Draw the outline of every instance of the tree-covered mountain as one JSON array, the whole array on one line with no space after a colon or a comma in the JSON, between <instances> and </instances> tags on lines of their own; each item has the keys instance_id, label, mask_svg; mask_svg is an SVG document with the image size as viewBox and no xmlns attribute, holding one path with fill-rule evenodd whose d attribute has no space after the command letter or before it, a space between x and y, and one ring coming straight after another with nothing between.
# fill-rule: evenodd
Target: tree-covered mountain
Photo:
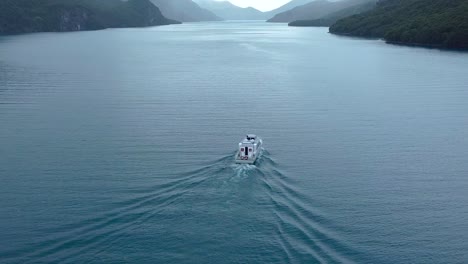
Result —
<instances>
[{"instance_id":1,"label":"tree-covered mountain","mask_svg":"<svg viewBox=\"0 0 468 264\"><path fill-rule=\"evenodd\" d=\"M355 36L383 38L389 42L412 45L421 45L445 48L457 48L468 49L468 0L381 0L373 10L364 13L339 20L330 29L330 33Z\"/></svg>"},{"instance_id":2,"label":"tree-covered mountain","mask_svg":"<svg viewBox=\"0 0 468 264\"><path fill-rule=\"evenodd\" d=\"M158 8L152 4L149 0L130 0L126 1L114 0L2 0L0 3L0 33L5 34L10 34L34 32L51 32L93 30L108 28L127 27L139 27L171 24L180 22L168 19L162 15Z\"/></svg>"},{"instance_id":3,"label":"tree-covered mountain","mask_svg":"<svg viewBox=\"0 0 468 264\"><path fill-rule=\"evenodd\" d=\"M343 9L329 14L323 17L318 19L306 20L297 20L289 23L288 26L307 27L329 27L335 23L340 19L365 12L370 10L374 8L376 4L377 0L369 0L368 2L355 5Z\"/></svg>"},{"instance_id":4,"label":"tree-covered mountain","mask_svg":"<svg viewBox=\"0 0 468 264\"><path fill-rule=\"evenodd\" d=\"M369 2L369 0L345 0L339 1L319 0L315 0L304 5L298 6L290 10L280 13L276 15L272 18L267 21L270 22L285 22L287 23L298 20L313 20L322 18L333 13L350 7Z\"/></svg>"},{"instance_id":5,"label":"tree-covered mountain","mask_svg":"<svg viewBox=\"0 0 468 264\"><path fill-rule=\"evenodd\" d=\"M169 18L184 22L189 22L212 21L218 21L223 20L219 16L208 10L199 6L198 4L191 0L151 0L155 5L159 7L163 15Z\"/></svg>"},{"instance_id":6,"label":"tree-covered mountain","mask_svg":"<svg viewBox=\"0 0 468 264\"><path fill-rule=\"evenodd\" d=\"M195 0L195 2L204 8L211 11L221 18L228 20L267 20L267 14L264 13L256 9L251 7L243 8L235 5L228 1L202 0Z\"/></svg>"}]
</instances>

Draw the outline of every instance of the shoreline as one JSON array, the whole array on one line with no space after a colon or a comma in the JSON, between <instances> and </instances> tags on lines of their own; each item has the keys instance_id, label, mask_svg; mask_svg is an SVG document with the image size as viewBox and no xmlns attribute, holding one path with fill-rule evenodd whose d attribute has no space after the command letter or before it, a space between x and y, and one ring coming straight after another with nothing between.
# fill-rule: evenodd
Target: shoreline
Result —
<instances>
[{"instance_id":1,"label":"shoreline","mask_svg":"<svg viewBox=\"0 0 468 264\"><path fill-rule=\"evenodd\" d=\"M174 25L180 25L185 23L178 21L174 21L174 23L155 25L146 26L132 27L111 27L92 29L79 30L59 31L35 31L15 32L8 33L4 32L0 32L0 37L13 36L41 33L64 33L85 32L90 32L101 31L111 29L123 29L128 28L126 29L143 28L158 27Z\"/></svg>"},{"instance_id":2,"label":"shoreline","mask_svg":"<svg viewBox=\"0 0 468 264\"><path fill-rule=\"evenodd\" d=\"M359 36L347 33L341 33L331 32L329 31L328 33L338 36L346 37L363 39L372 40L381 40L385 42L386 44L400 46L413 47L431 49L435 49L447 51L451 51L468 52L468 48L454 48L446 47L442 45L426 44L422 43L406 42L391 41L381 37L373 37Z\"/></svg>"}]
</instances>

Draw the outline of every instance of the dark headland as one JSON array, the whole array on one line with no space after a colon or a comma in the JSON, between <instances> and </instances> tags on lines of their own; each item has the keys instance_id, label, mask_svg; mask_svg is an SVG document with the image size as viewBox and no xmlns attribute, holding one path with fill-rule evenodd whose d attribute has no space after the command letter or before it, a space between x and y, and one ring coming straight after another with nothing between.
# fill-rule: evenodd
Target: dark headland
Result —
<instances>
[{"instance_id":1,"label":"dark headland","mask_svg":"<svg viewBox=\"0 0 468 264\"><path fill-rule=\"evenodd\" d=\"M130 0L126 1L114 0L43 0L39 1L23 0L2 0L0 3L0 34L14 34L36 32L61 32L72 31L95 30L110 28L133 27L140 27L176 24L181 22L166 18L155 5L148 0Z\"/></svg>"}]
</instances>

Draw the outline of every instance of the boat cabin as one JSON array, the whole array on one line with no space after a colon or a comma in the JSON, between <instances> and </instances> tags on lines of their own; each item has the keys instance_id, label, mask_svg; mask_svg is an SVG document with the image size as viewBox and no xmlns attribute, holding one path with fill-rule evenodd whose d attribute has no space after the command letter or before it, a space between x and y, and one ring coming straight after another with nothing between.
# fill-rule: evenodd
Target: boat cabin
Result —
<instances>
[{"instance_id":1,"label":"boat cabin","mask_svg":"<svg viewBox=\"0 0 468 264\"><path fill-rule=\"evenodd\" d=\"M257 139L257 136L252 134L248 134L239 144L239 156L242 160L246 160L255 159L258 154L261 147L261 141Z\"/></svg>"}]
</instances>

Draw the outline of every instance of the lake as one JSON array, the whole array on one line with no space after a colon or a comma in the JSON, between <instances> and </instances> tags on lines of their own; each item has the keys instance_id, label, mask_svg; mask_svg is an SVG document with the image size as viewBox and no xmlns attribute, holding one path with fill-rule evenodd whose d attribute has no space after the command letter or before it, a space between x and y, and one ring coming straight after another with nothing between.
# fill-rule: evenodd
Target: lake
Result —
<instances>
[{"instance_id":1,"label":"lake","mask_svg":"<svg viewBox=\"0 0 468 264\"><path fill-rule=\"evenodd\" d=\"M89 32L32 34L0 37L0 262L7 263L467 263L468 257L468 53L389 45L379 40L356 39L331 35L326 28L289 28L285 25L259 22L216 22L133 29L117 29ZM263 137L264 150L257 165L237 165L233 162L238 143L249 132Z\"/></svg>"}]
</instances>

